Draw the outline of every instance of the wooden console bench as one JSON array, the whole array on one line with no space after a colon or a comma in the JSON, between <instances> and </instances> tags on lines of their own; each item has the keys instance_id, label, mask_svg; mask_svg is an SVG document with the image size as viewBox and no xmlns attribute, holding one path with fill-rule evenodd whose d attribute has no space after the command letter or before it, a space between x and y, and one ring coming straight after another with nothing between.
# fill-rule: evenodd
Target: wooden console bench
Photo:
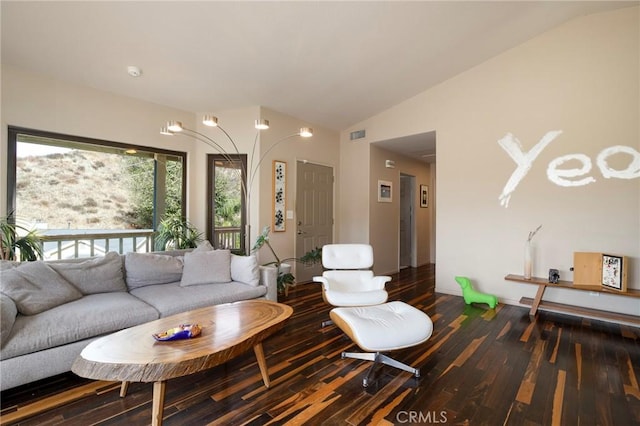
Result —
<instances>
[{"instance_id":1,"label":"wooden console bench","mask_svg":"<svg viewBox=\"0 0 640 426\"><path fill-rule=\"evenodd\" d=\"M575 306L545 301L542 300L546 287L602 293L616 296L637 298L640 302L640 290L633 289L629 289L625 292L619 292L601 287L575 285L570 281L560 281L556 284L550 283L545 278L533 277L530 279L526 279L521 275L508 274L505 278L506 280L538 285L538 291L534 299L524 297L520 299L520 303L524 305L531 306L530 312L530 316L535 316L538 310L543 310L598 319L631 325L640 327L640 308L637 316L632 315Z\"/></svg>"}]
</instances>

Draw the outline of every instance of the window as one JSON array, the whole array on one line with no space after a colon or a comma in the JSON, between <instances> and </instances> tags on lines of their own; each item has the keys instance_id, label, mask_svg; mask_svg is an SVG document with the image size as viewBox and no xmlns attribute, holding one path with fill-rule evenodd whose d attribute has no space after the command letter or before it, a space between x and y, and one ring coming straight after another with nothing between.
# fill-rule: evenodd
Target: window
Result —
<instances>
[{"instance_id":1,"label":"window","mask_svg":"<svg viewBox=\"0 0 640 426\"><path fill-rule=\"evenodd\" d=\"M83 257L82 243L78 243L78 235L90 234L85 243L90 249L86 255L94 255L106 251L151 251L150 238L161 218L170 215L185 216L186 153L12 127L8 128L8 211L13 212L16 220L30 229L36 228L45 238L45 258ZM121 240L120 236L127 233L134 235L145 235L143 248L134 239ZM61 242L71 234L75 242L72 246ZM113 238L106 236L98 238L101 234L113 234ZM74 254L62 253L72 250Z\"/></svg>"},{"instance_id":2,"label":"window","mask_svg":"<svg viewBox=\"0 0 640 426\"><path fill-rule=\"evenodd\" d=\"M241 254L245 253L245 226L246 222L245 193L244 188L246 180L246 162L247 156L243 154L208 154L208 185L207 189L208 209L208 217L207 236L216 249L229 249L236 253Z\"/></svg>"}]
</instances>

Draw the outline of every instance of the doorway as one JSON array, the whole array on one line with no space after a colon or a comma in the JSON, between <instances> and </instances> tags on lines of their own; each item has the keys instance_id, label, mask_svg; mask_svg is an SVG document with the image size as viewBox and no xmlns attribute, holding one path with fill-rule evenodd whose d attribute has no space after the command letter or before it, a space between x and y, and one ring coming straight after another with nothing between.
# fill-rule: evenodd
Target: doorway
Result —
<instances>
[{"instance_id":1,"label":"doorway","mask_svg":"<svg viewBox=\"0 0 640 426\"><path fill-rule=\"evenodd\" d=\"M410 267L417 267L417 259L415 239L415 211L416 177L400 173L400 203L399 226L399 268L402 269Z\"/></svg>"},{"instance_id":2,"label":"doorway","mask_svg":"<svg viewBox=\"0 0 640 426\"><path fill-rule=\"evenodd\" d=\"M333 242L333 186L334 182L333 175L333 168L298 160L296 164L297 168L296 179L296 233L295 256L299 258L309 251ZM308 282L316 275L322 275L322 264L308 265L297 263L296 268L296 282Z\"/></svg>"}]
</instances>

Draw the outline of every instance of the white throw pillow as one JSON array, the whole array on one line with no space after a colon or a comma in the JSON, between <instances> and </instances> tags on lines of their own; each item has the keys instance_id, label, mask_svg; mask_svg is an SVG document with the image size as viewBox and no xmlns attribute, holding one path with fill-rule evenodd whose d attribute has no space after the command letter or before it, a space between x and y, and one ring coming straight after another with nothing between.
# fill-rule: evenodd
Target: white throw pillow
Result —
<instances>
[{"instance_id":1,"label":"white throw pillow","mask_svg":"<svg viewBox=\"0 0 640 426\"><path fill-rule=\"evenodd\" d=\"M184 267L180 286L186 286L211 283L226 283L231 281L230 262L231 264L231 254L229 250L215 250L211 251L195 251L185 254L184 259Z\"/></svg>"},{"instance_id":2,"label":"white throw pillow","mask_svg":"<svg viewBox=\"0 0 640 426\"><path fill-rule=\"evenodd\" d=\"M259 268L256 255L242 256L231 254L231 280L247 284L253 286L258 286L260 277L259 272Z\"/></svg>"}]
</instances>

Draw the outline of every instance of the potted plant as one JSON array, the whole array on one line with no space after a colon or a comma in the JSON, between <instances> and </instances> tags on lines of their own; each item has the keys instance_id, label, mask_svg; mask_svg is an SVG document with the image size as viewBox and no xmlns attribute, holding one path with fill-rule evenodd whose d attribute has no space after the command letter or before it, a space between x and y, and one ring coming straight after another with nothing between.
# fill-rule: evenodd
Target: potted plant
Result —
<instances>
[{"instance_id":1,"label":"potted plant","mask_svg":"<svg viewBox=\"0 0 640 426\"><path fill-rule=\"evenodd\" d=\"M160 223L157 231L155 235L154 246L156 251L161 251L177 249L181 249L196 248L198 243L203 240L202 233L199 232L196 227L187 220L179 215L171 215L164 218Z\"/></svg>"},{"instance_id":2,"label":"potted plant","mask_svg":"<svg viewBox=\"0 0 640 426\"><path fill-rule=\"evenodd\" d=\"M278 269L277 287L279 293L287 294L289 287L295 285L295 278L291 272L291 265L285 262L291 261L295 261L307 264L313 264L321 261L322 249L317 247L309 251L299 258L294 257L282 259L278 256L269 241L270 226L265 226L260 234L257 238L256 242L252 248L252 252L258 250L266 245L275 259L274 261L263 264L263 266L275 265Z\"/></svg>"},{"instance_id":3,"label":"potted plant","mask_svg":"<svg viewBox=\"0 0 640 426\"><path fill-rule=\"evenodd\" d=\"M5 260L18 260L15 256L19 253L19 261L34 261L42 257L42 248L41 239L35 230L29 230L21 226L16 224L12 214L0 220L0 259Z\"/></svg>"}]
</instances>

